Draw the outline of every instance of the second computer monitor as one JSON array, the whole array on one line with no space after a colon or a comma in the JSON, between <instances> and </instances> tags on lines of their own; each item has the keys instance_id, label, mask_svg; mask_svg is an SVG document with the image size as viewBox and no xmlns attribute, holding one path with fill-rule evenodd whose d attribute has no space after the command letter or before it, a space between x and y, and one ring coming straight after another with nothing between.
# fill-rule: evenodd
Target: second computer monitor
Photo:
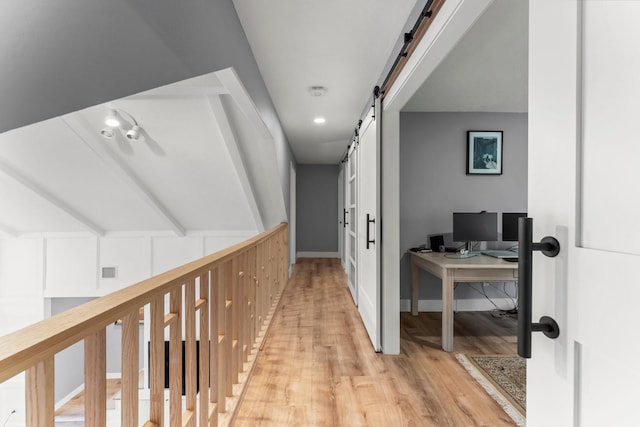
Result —
<instances>
[{"instance_id":1,"label":"second computer monitor","mask_svg":"<svg viewBox=\"0 0 640 427\"><path fill-rule=\"evenodd\" d=\"M453 241L462 242L497 241L497 213L493 212L453 212Z\"/></svg>"},{"instance_id":2,"label":"second computer monitor","mask_svg":"<svg viewBox=\"0 0 640 427\"><path fill-rule=\"evenodd\" d=\"M518 219L522 217L527 217L527 212L516 213L512 213L504 212L502 215L502 241L518 241Z\"/></svg>"}]
</instances>

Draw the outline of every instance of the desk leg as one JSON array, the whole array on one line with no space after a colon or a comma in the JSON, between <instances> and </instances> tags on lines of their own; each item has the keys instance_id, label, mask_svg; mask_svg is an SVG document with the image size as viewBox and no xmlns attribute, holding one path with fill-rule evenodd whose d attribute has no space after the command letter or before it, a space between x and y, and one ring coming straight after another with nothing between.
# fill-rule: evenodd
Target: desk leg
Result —
<instances>
[{"instance_id":1,"label":"desk leg","mask_svg":"<svg viewBox=\"0 0 640 427\"><path fill-rule=\"evenodd\" d=\"M453 297L454 285L453 278L451 277L445 272L442 278L442 299L443 303L442 314L442 347L445 352L453 352L453 325L454 321L453 304Z\"/></svg>"},{"instance_id":2,"label":"desk leg","mask_svg":"<svg viewBox=\"0 0 640 427\"><path fill-rule=\"evenodd\" d=\"M412 260L411 265L411 312L413 316L418 316L418 292L419 288L418 284L419 276L419 269L416 264Z\"/></svg>"}]
</instances>

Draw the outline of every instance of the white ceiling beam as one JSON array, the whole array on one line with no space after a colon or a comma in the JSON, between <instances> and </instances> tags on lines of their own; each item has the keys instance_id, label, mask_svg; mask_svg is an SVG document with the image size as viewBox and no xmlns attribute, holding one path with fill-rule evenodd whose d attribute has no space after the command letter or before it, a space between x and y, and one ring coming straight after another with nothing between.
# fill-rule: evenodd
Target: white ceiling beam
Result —
<instances>
[{"instance_id":1,"label":"white ceiling beam","mask_svg":"<svg viewBox=\"0 0 640 427\"><path fill-rule=\"evenodd\" d=\"M284 190L279 167L274 137L252 99L233 68L228 68L215 73L216 77L229 91L228 99L232 101L226 105L228 109L237 108L246 121L240 119L238 126L250 126L252 131L257 133L257 138L253 137L249 141L237 137L237 142L240 147L243 158L254 192L254 196L258 205L263 224L268 228L286 220L287 214L284 197Z\"/></svg>"},{"instance_id":2,"label":"white ceiling beam","mask_svg":"<svg viewBox=\"0 0 640 427\"><path fill-rule=\"evenodd\" d=\"M136 94L123 98L123 100L142 100L180 98L201 98L204 96L215 96L229 93L225 86L193 86L171 85L169 86L162 87Z\"/></svg>"},{"instance_id":3,"label":"white ceiling beam","mask_svg":"<svg viewBox=\"0 0 640 427\"><path fill-rule=\"evenodd\" d=\"M218 96L213 97L208 98L215 121L218 125L223 140L231 158L248 202L254 220L259 230L265 229L255 195L253 187L252 188L243 157L238 147L238 143L234 129L230 123L229 119L224 106Z\"/></svg>"},{"instance_id":4,"label":"white ceiling beam","mask_svg":"<svg viewBox=\"0 0 640 427\"><path fill-rule=\"evenodd\" d=\"M98 156L109 169L125 183L158 215L162 218L173 232L178 236L185 236L186 232L184 227L156 197L124 163L113 153L105 147L103 140L99 139L97 130L92 129L90 125L79 113L64 116L61 119L69 128L74 133Z\"/></svg>"},{"instance_id":5,"label":"white ceiling beam","mask_svg":"<svg viewBox=\"0 0 640 427\"><path fill-rule=\"evenodd\" d=\"M256 129L261 137L268 140L274 139L270 131L245 88L242 84L237 74L233 68L228 68L215 72L216 76L227 89L229 93L250 122Z\"/></svg>"},{"instance_id":6,"label":"white ceiling beam","mask_svg":"<svg viewBox=\"0 0 640 427\"><path fill-rule=\"evenodd\" d=\"M9 237L18 237L18 231L10 227L3 224L0 224L0 233L1 233Z\"/></svg>"},{"instance_id":7,"label":"white ceiling beam","mask_svg":"<svg viewBox=\"0 0 640 427\"><path fill-rule=\"evenodd\" d=\"M38 185L4 162L0 161L0 170L6 175L18 182L38 196L44 199L73 218L87 228L89 231L98 236L103 236L105 231L86 217L72 208L67 204Z\"/></svg>"}]
</instances>

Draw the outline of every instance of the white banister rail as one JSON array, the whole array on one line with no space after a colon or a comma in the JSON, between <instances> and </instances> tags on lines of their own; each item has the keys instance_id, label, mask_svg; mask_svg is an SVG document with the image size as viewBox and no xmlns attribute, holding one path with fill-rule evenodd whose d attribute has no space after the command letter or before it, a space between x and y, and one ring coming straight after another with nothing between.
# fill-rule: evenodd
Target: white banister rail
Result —
<instances>
[{"instance_id":1,"label":"white banister rail","mask_svg":"<svg viewBox=\"0 0 640 427\"><path fill-rule=\"evenodd\" d=\"M84 341L85 426L106 426L106 326L122 320L122 351L121 426L140 426L139 381L139 309L150 304L150 324L149 367L149 412L143 425L200 426L231 425L243 391L237 384L245 384L252 365L245 363L253 360L288 278L288 229L285 223L246 241L69 310L0 338L0 383L26 371L26 426L54 427L54 356L74 343ZM169 409L165 408L165 329L169 335ZM184 358L186 391L182 397L182 340L185 344ZM164 419L168 410L169 420Z\"/></svg>"}]
</instances>

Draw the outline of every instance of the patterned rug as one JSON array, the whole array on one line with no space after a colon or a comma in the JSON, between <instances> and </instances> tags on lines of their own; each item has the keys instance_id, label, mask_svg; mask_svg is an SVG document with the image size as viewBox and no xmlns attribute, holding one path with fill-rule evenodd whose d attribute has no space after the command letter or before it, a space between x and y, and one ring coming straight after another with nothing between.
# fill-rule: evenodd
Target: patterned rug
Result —
<instances>
[{"instance_id":1,"label":"patterned rug","mask_svg":"<svg viewBox=\"0 0 640 427\"><path fill-rule=\"evenodd\" d=\"M457 353L456 357L467 370L503 408L518 426L525 426L526 400L526 361L518 356L467 356Z\"/></svg>"}]
</instances>

